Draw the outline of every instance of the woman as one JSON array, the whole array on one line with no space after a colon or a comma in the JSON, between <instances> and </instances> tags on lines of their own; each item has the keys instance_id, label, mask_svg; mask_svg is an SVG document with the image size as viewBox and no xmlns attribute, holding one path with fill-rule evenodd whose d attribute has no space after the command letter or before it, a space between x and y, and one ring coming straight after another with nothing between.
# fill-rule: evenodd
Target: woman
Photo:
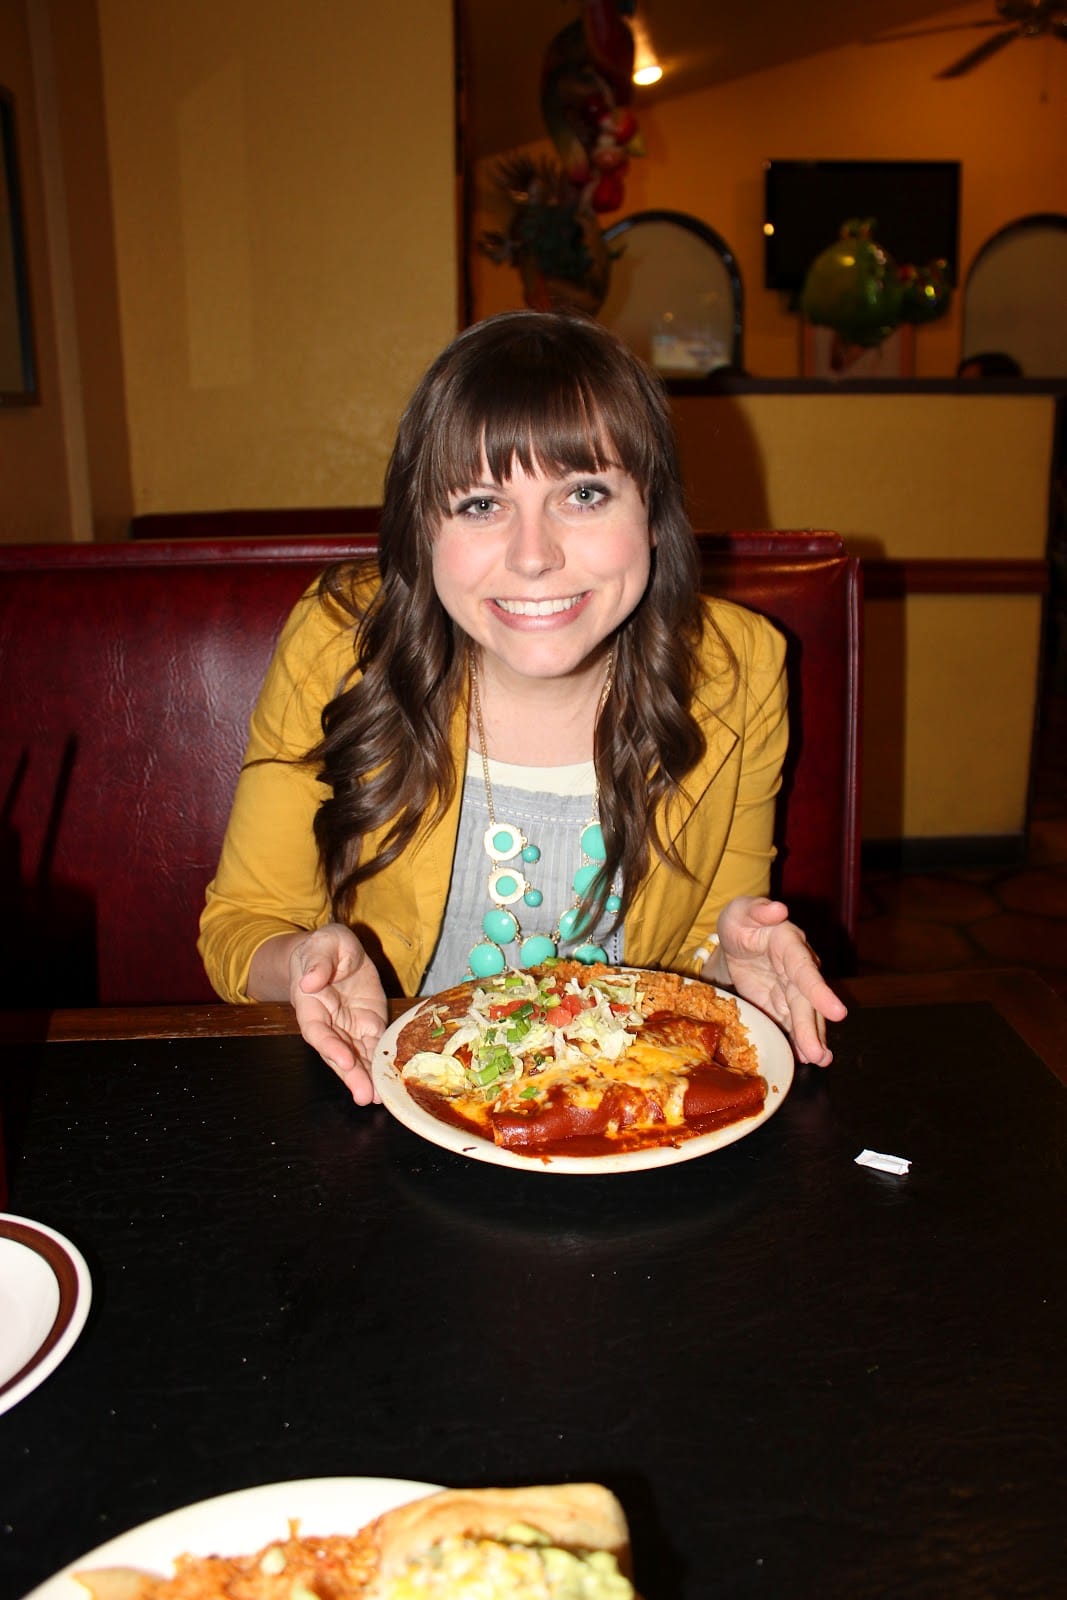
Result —
<instances>
[{"instance_id":1,"label":"woman","mask_svg":"<svg viewBox=\"0 0 1067 1600\"><path fill-rule=\"evenodd\" d=\"M382 976L403 993L432 993L466 977L539 962L552 952L695 972L752 1000L789 1030L799 1059L828 1065L824 1023L846 1014L784 905L767 899L775 801L787 739L783 641L767 621L726 602L702 600L665 394L640 361L599 324L553 314L508 312L464 331L429 369L403 416L386 478L378 567L335 566L290 617L261 692L226 839L201 923L200 950L215 988L227 1000L291 1000L303 1034L364 1104L373 1098L368 1065L387 1018Z\"/></svg>"}]
</instances>

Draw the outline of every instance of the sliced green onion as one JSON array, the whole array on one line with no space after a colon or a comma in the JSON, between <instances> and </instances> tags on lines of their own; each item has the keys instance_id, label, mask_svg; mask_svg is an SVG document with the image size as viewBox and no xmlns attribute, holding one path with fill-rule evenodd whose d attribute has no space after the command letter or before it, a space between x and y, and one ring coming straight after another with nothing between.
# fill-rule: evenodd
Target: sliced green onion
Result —
<instances>
[{"instance_id":1,"label":"sliced green onion","mask_svg":"<svg viewBox=\"0 0 1067 1600\"><path fill-rule=\"evenodd\" d=\"M512 1058L505 1046L497 1045L478 1053L470 1068L471 1075L478 1084L483 1087L495 1081L512 1067Z\"/></svg>"}]
</instances>

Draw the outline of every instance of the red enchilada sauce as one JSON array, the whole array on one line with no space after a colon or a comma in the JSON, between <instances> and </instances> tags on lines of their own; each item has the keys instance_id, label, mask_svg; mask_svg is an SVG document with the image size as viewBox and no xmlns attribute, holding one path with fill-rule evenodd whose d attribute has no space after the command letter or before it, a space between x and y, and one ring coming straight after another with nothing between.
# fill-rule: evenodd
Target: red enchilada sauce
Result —
<instances>
[{"instance_id":1,"label":"red enchilada sauce","mask_svg":"<svg viewBox=\"0 0 1067 1600\"><path fill-rule=\"evenodd\" d=\"M646 1019L639 1036L641 1042L671 1049L679 1055L678 1071L688 1079L683 1101L685 1123L668 1127L658 1098L638 1082L610 1084L597 1106L571 1104L562 1085L555 1086L544 1100L531 1101L528 1109L495 1109L490 1100L478 1117L463 1115L448 1098L410 1080L406 1086L411 1098L428 1113L477 1137L491 1139L499 1146L536 1157L551 1155L599 1156L679 1143L758 1114L763 1109L768 1085L762 1076L734 1071L715 1057L724 1031L721 1023L660 1011ZM635 1078L640 1079L640 1065L635 1063Z\"/></svg>"}]
</instances>

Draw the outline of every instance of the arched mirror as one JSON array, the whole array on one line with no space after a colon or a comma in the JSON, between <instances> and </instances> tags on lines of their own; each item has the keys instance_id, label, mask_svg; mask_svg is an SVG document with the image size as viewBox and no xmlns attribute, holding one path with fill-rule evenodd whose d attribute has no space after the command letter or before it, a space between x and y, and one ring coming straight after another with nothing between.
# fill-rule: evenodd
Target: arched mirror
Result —
<instances>
[{"instance_id":1,"label":"arched mirror","mask_svg":"<svg viewBox=\"0 0 1067 1600\"><path fill-rule=\"evenodd\" d=\"M697 377L726 368L742 370L743 291L738 265L728 245L715 230L690 214L666 210L648 210L624 218L604 231L610 247L620 252L612 266L609 290L598 317L664 377Z\"/></svg>"},{"instance_id":2,"label":"arched mirror","mask_svg":"<svg viewBox=\"0 0 1067 1600\"><path fill-rule=\"evenodd\" d=\"M1027 378L1067 376L1067 214L1043 213L1020 218L997 231L980 249L969 272L964 293L962 357L997 351L1015 358Z\"/></svg>"}]
</instances>

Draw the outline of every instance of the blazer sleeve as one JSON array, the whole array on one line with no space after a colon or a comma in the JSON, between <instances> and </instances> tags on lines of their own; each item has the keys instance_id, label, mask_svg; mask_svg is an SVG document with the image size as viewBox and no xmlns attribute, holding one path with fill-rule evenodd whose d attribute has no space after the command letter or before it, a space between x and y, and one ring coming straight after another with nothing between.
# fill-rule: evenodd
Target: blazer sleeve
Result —
<instances>
[{"instance_id":1,"label":"blazer sleeve","mask_svg":"<svg viewBox=\"0 0 1067 1600\"><path fill-rule=\"evenodd\" d=\"M313 820L324 793L315 771L301 759L321 738L321 711L337 692L352 661L352 629L309 591L294 608L282 632L251 717L249 739L215 876L207 888L198 947L209 979L218 994L229 1002L248 1002L248 973L255 950L273 936L316 928L331 919L313 832Z\"/></svg>"}]
</instances>

